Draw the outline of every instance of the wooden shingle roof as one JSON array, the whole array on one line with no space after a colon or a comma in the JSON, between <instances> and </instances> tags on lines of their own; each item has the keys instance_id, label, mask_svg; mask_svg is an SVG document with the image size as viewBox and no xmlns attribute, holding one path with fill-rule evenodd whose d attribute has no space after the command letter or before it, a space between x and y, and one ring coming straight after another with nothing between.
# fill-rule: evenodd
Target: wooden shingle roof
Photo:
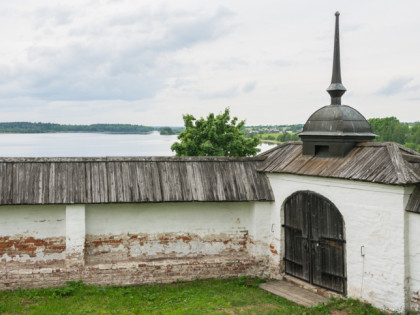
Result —
<instances>
[{"instance_id":1,"label":"wooden shingle roof","mask_svg":"<svg viewBox=\"0 0 420 315\"><path fill-rule=\"evenodd\" d=\"M420 215L420 185L416 186L416 187L411 195L405 210L411 212L419 213Z\"/></svg>"},{"instance_id":2,"label":"wooden shingle roof","mask_svg":"<svg viewBox=\"0 0 420 315\"><path fill-rule=\"evenodd\" d=\"M268 157L259 171L274 173L283 173L314 176L334 178L354 180L385 184L402 185L415 184L420 183L420 153L416 152L396 143L386 142L373 142L356 144L352 151L344 157L328 157L306 156L302 155L302 142L287 142L259 155L261 157Z\"/></svg>"},{"instance_id":3,"label":"wooden shingle roof","mask_svg":"<svg viewBox=\"0 0 420 315\"><path fill-rule=\"evenodd\" d=\"M0 205L47 204L68 204L117 203L166 202L191 201L270 201L274 199L267 177L257 171L262 158L175 157L143 157L127 158L0 158Z\"/></svg>"}]
</instances>

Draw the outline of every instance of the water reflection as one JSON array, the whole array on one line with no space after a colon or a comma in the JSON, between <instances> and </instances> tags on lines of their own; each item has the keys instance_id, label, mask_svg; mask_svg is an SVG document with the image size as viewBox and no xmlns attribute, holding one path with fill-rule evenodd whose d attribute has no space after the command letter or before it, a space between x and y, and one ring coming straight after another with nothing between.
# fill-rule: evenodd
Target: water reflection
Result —
<instances>
[{"instance_id":1,"label":"water reflection","mask_svg":"<svg viewBox=\"0 0 420 315\"><path fill-rule=\"evenodd\" d=\"M41 134L0 134L0 156L7 157L75 157L128 156L172 156L175 154L170 149L171 144L177 140L175 136L161 136L157 131L147 135L129 134L82 133L63 133ZM259 147L264 151L273 147L273 145L267 144L261 144Z\"/></svg>"}]
</instances>

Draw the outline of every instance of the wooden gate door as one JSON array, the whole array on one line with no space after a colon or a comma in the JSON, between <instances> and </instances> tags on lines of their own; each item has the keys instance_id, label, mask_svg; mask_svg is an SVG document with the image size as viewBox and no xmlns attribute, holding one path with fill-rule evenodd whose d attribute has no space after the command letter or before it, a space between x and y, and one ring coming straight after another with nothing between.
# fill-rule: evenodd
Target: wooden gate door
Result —
<instances>
[{"instance_id":1,"label":"wooden gate door","mask_svg":"<svg viewBox=\"0 0 420 315\"><path fill-rule=\"evenodd\" d=\"M345 294L345 262L344 258L345 252L344 226L342 216L334 204L324 197L313 192L307 191L301 191L295 193L286 200L284 208L285 248L285 269L286 273L315 285L334 291Z\"/></svg>"}]
</instances>

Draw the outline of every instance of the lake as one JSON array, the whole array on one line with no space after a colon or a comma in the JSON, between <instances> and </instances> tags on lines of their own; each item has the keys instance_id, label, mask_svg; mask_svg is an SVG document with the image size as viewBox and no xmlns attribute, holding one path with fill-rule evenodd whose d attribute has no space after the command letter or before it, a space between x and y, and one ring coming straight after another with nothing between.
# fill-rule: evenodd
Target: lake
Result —
<instances>
[{"instance_id":1,"label":"lake","mask_svg":"<svg viewBox=\"0 0 420 315\"><path fill-rule=\"evenodd\" d=\"M93 157L116 156L171 156L176 155L170 150L170 146L177 140L177 135L169 136L162 136L157 132L145 135L135 134L117 134L95 133L53 133L31 134L0 134L0 156L7 157ZM260 144L261 152L274 146L270 144Z\"/></svg>"}]
</instances>

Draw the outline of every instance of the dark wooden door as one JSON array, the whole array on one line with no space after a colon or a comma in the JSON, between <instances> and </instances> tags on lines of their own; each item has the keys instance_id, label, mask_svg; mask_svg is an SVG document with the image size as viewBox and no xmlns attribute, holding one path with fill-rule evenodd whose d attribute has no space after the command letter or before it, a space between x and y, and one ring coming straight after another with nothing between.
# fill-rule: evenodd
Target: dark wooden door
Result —
<instances>
[{"instance_id":1,"label":"dark wooden door","mask_svg":"<svg viewBox=\"0 0 420 315\"><path fill-rule=\"evenodd\" d=\"M293 276L318 286L341 293L345 294L345 262L344 258L345 252L344 226L342 216L334 204L324 197L308 190L295 193L286 200L284 208L285 250L285 273Z\"/></svg>"}]
</instances>

